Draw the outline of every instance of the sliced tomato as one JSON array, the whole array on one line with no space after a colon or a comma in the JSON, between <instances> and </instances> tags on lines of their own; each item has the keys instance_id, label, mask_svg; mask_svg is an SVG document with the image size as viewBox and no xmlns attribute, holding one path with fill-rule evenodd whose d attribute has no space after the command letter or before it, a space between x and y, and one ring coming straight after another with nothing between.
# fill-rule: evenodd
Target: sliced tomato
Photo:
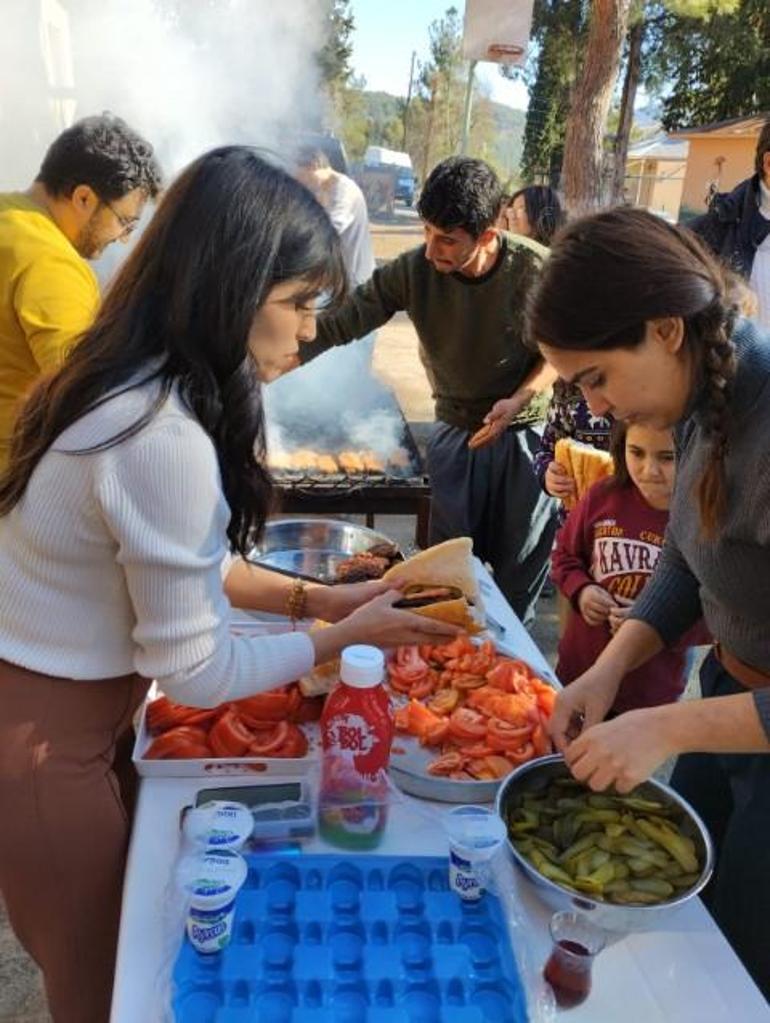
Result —
<instances>
[{"instance_id":1,"label":"sliced tomato","mask_svg":"<svg viewBox=\"0 0 770 1023\"><path fill-rule=\"evenodd\" d=\"M395 667L391 667L388 672L389 682L392 688L398 692L408 696L410 692L414 681L408 677L403 677Z\"/></svg>"},{"instance_id":2,"label":"sliced tomato","mask_svg":"<svg viewBox=\"0 0 770 1023\"><path fill-rule=\"evenodd\" d=\"M452 686L458 690L465 691L477 689L486 685L486 680L483 674L467 674L460 672L455 674L452 680Z\"/></svg>"},{"instance_id":3,"label":"sliced tomato","mask_svg":"<svg viewBox=\"0 0 770 1023\"><path fill-rule=\"evenodd\" d=\"M456 709L460 700L460 694L458 690L453 688L447 688L437 691L428 701L427 705L433 713L441 715L449 715Z\"/></svg>"},{"instance_id":4,"label":"sliced tomato","mask_svg":"<svg viewBox=\"0 0 770 1023\"><path fill-rule=\"evenodd\" d=\"M543 684L535 686L537 703L539 709L544 716L548 718L552 715L556 700L556 691L550 686Z\"/></svg>"},{"instance_id":5,"label":"sliced tomato","mask_svg":"<svg viewBox=\"0 0 770 1023\"><path fill-rule=\"evenodd\" d=\"M416 646L398 647L394 656L392 667L403 680L411 679L413 683L423 680L429 672L429 665L420 655L419 650Z\"/></svg>"},{"instance_id":6,"label":"sliced tomato","mask_svg":"<svg viewBox=\"0 0 770 1023\"><path fill-rule=\"evenodd\" d=\"M427 769L429 774L437 776L445 776L450 775L454 772L462 769L464 762L463 756L458 751L451 751L444 754L431 763Z\"/></svg>"},{"instance_id":7,"label":"sliced tomato","mask_svg":"<svg viewBox=\"0 0 770 1023\"><path fill-rule=\"evenodd\" d=\"M287 687L253 695L235 702L234 706L252 719L263 721L283 721L287 719L293 699L287 688Z\"/></svg>"},{"instance_id":8,"label":"sliced tomato","mask_svg":"<svg viewBox=\"0 0 770 1023\"><path fill-rule=\"evenodd\" d=\"M189 707L173 702L165 696L161 696L148 704L146 714L146 720L148 731L152 734L158 734L172 728L185 724L196 725L206 725L215 718L218 712L217 708L209 709Z\"/></svg>"},{"instance_id":9,"label":"sliced tomato","mask_svg":"<svg viewBox=\"0 0 770 1023\"><path fill-rule=\"evenodd\" d=\"M483 715L467 707L460 707L451 714L450 721L450 733L459 739L481 739L485 737L487 729L486 720Z\"/></svg>"},{"instance_id":10,"label":"sliced tomato","mask_svg":"<svg viewBox=\"0 0 770 1023\"><path fill-rule=\"evenodd\" d=\"M495 665L487 674L486 678L489 685L504 692L511 693L519 693L529 680L529 674L523 662L508 660L504 660Z\"/></svg>"},{"instance_id":11,"label":"sliced tomato","mask_svg":"<svg viewBox=\"0 0 770 1023\"><path fill-rule=\"evenodd\" d=\"M297 715L303 702L303 695L297 683L292 683L288 688L288 703L286 719L290 721L298 721Z\"/></svg>"},{"instance_id":12,"label":"sliced tomato","mask_svg":"<svg viewBox=\"0 0 770 1023\"><path fill-rule=\"evenodd\" d=\"M433 713L426 706L420 702L415 700L410 700L408 708L409 731L414 735L421 737L434 727L441 723L442 719Z\"/></svg>"},{"instance_id":13,"label":"sliced tomato","mask_svg":"<svg viewBox=\"0 0 770 1023\"><path fill-rule=\"evenodd\" d=\"M304 696L293 719L298 723L306 723L319 720L321 716L325 699L323 696L309 698Z\"/></svg>"},{"instance_id":14,"label":"sliced tomato","mask_svg":"<svg viewBox=\"0 0 770 1023\"><path fill-rule=\"evenodd\" d=\"M472 759L467 763L466 770L475 780L495 780L497 776L492 768L487 764L487 758L482 758L478 759Z\"/></svg>"},{"instance_id":15,"label":"sliced tomato","mask_svg":"<svg viewBox=\"0 0 770 1023\"><path fill-rule=\"evenodd\" d=\"M168 759L210 757L211 751L206 740L206 734L203 729L191 726L180 726L167 731L155 739L144 755L146 759Z\"/></svg>"},{"instance_id":16,"label":"sliced tomato","mask_svg":"<svg viewBox=\"0 0 770 1023\"><path fill-rule=\"evenodd\" d=\"M533 730L531 725L518 726L498 718L490 718L487 727L487 741L494 751L506 752L510 749L517 749L529 739Z\"/></svg>"},{"instance_id":17,"label":"sliced tomato","mask_svg":"<svg viewBox=\"0 0 770 1023\"><path fill-rule=\"evenodd\" d=\"M436 724L425 730L420 739L421 745L432 747L439 746L447 739L449 732L449 721L445 718L439 719Z\"/></svg>"},{"instance_id":18,"label":"sliced tomato","mask_svg":"<svg viewBox=\"0 0 770 1023\"><path fill-rule=\"evenodd\" d=\"M429 671L423 679L412 684L409 691L410 697L414 699L423 699L431 695L435 689L436 679L434 675Z\"/></svg>"},{"instance_id":19,"label":"sliced tomato","mask_svg":"<svg viewBox=\"0 0 770 1023\"><path fill-rule=\"evenodd\" d=\"M465 655L474 653L476 648L470 641L467 635L461 635L449 643L434 647L433 654L433 658L441 664L445 664L454 659Z\"/></svg>"},{"instance_id":20,"label":"sliced tomato","mask_svg":"<svg viewBox=\"0 0 770 1023\"><path fill-rule=\"evenodd\" d=\"M507 776L513 768L512 763L504 756L491 755L484 758L488 767L492 772L495 778L502 778Z\"/></svg>"},{"instance_id":21,"label":"sliced tomato","mask_svg":"<svg viewBox=\"0 0 770 1023\"><path fill-rule=\"evenodd\" d=\"M535 755L535 750L532 742L528 742L516 750L507 750L505 754L506 758L516 765L524 763L532 759Z\"/></svg>"},{"instance_id":22,"label":"sliced tomato","mask_svg":"<svg viewBox=\"0 0 770 1023\"><path fill-rule=\"evenodd\" d=\"M232 705L225 710L211 728L208 739L209 744L218 757L239 757L245 755L254 739L254 733L241 718L236 709L236 705Z\"/></svg>"},{"instance_id":23,"label":"sliced tomato","mask_svg":"<svg viewBox=\"0 0 770 1023\"><path fill-rule=\"evenodd\" d=\"M271 756L288 740L290 725L284 721L258 731L254 734L248 748L249 755L256 756Z\"/></svg>"},{"instance_id":24,"label":"sliced tomato","mask_svg":"<svg viewBox=\"0 0 770 1023\"><path fill-rule=\"evenodd\" d=\"M532 742L534 749L535 756L542 756L552 753L552 748L551 741L542 724L540 724L533 729L532 736Z\"/></svg>"},{"instance_id":25,"label":"sliced tomato","mask_svg":"<svg viewBox=\"0 0 770 1023\"><path fill-rule=\"evenodd\" d=\"M467 745L463 744L462 751L465 756L474 759L480 759L489 756L495 752L489 745L484 742L474 742Z\"/></svg>"},{"instance_id":26,"label":"sliced tomato","mask_svg":"<svg viewBox=\"0 0 770 1023\"><path fill-rule=\"evenodd\" d=\"M305 756L308 750L308 740L303 730L294 724L289 724L289 735L286 741L281 748L280 752L274 752L272 756L299 758Z\"/></svg>"}]
</instances>

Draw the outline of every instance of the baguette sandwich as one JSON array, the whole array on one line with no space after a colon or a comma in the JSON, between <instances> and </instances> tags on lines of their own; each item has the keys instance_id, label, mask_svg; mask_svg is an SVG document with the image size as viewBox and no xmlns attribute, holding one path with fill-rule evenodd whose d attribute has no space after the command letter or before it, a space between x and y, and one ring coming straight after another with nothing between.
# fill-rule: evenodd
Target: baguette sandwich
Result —
<instances>
[{"instance_id":1,"label":"baguette sandwich","mask_svg":"<svg viewBox=\"0 0 770 1023\"><path fill-rule=\"evenodd\" d=\"M576 490L575 495L565 498L563 502L566 509L571 510L593 484L613 473L614 469L613 460L610 454L570 438L562 438L556 441L555 450L555 461L565 468L574 481Z\"/></svg>"}]
</instances>

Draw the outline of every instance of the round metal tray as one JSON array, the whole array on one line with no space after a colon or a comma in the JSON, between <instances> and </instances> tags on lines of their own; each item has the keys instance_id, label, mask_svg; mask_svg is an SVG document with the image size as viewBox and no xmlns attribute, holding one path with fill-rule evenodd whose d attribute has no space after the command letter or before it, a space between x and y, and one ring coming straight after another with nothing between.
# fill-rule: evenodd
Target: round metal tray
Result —
<instances>
[{"instance_id":1,"label":"round metal tray","mask_svg":"<svg viewBox=\"0 0 770 1023\"><path fill-rule=\"evenodd\" d=\"M500 788L511 775L495 780L459 780L428 774L428 767L438 756L437 750L423 747L415 736L398 733L394 740L389 768L389 772L395 784L406 793L425 799L451 803L484 803L494 801ZM498 652L504 656L518 659L520 655L498 646ZM485 639L495 639L494 635L488 632L475 638L474 643ZM553 680L549 675L541 674L542 679L550 684ZM395 703L406 702L406 698L395 697Z\"/></svg>"},{"instance_id":2,"label":"round metal tray","mask_svg":"<svg viewBox=\"0 0 770 1023\"><path fill-rule=\"evenodd\" d=\"M255 545L248 559L254 563L293 575L298 575L325 583L336 582L336 569L340 563L353 555L367 551L374 544L393 541L384 534L355 524L333 519L313 518L290 518L269 521L259 544Z\"/></svg>"},{"instance_id":3,"label":"round metal tray","mask_svg":"<svg viewBox=\"0 0 770 1023\"><path fill-rule=\"evenodd\" d=\"M419 798L459 804L476 804L494 801L499 788L505 779L465 781L430 775L427 770L429 763L437 758L437 752L420 746L419 741L414 737L398 734L394 741L389 768L389 772L394 782L402 791Z\"/></svg>"}]
</instances>

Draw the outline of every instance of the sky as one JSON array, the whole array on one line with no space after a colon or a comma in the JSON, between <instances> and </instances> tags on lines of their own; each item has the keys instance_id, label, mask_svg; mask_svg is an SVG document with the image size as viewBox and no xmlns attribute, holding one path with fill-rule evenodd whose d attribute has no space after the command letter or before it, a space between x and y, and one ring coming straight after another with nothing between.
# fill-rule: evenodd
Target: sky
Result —
<instances>
[{"instance_id":1,"label":"sky","mask_svg":"<svg viewBox=\"0 0 770 1023\"><path fill-rule=\"evenodd\" d=\"M465 4L461 0L418 0L351 0L350 5L355 21L352 63L356 74L366 77L367 88L374 91L382 90L397 95L407 95L412 50L416 51L418 60L426 60L428 56L430 24L444 15L448 7L455 6L462 16ZM482 63L477 66L476 73L480 81L487 83L493 100L518 109L526 109L528 98L526 89L522 82L511 82L502 77L496 64Z\"/></svg>"}]
</instances>

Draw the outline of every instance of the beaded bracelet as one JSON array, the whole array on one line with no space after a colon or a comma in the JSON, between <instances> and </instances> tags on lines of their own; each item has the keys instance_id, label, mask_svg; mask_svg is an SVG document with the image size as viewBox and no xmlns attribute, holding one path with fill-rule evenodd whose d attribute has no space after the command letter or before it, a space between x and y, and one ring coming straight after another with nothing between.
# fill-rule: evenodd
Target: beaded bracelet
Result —
<instances>
[{"instance_id":1,"label":"beaded bracelet","mask_svg":"<svg viewBox=\"0 0 770 1023\"><path fill-rule=\"evenodd\" d=\"M293 580L287 596L286 605L287 613L291 620L294 626L299 619L305 618L307 598L307 590L305 582L299 578Z\"/></svg>"}]
</instances>

